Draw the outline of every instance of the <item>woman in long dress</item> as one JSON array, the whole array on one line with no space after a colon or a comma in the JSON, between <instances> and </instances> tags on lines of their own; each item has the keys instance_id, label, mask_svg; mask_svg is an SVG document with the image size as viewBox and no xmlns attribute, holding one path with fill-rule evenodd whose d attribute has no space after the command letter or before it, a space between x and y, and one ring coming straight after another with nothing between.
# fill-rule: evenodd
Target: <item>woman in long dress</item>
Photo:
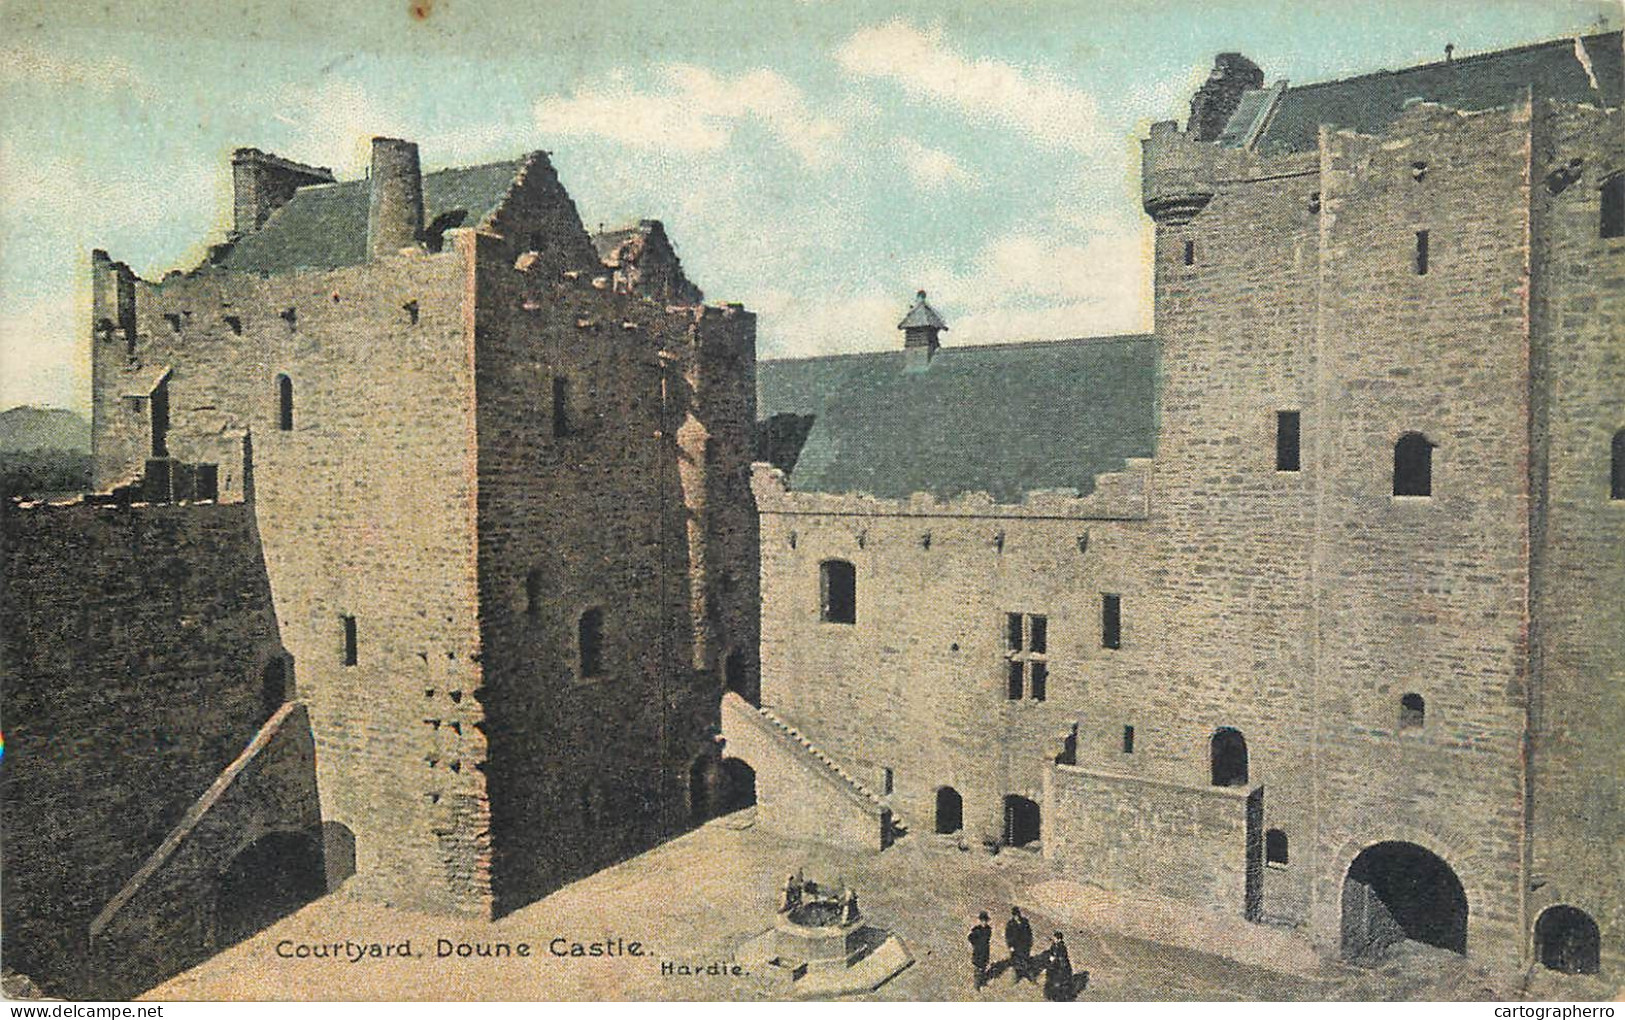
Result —
<instances>
[{"instance_id":1,"label":"woman in long dress","mask_svg":"<svg viewBox=\"0 0 1625 1020\"><path fill-rule=\"evenodd\" d=\"M1045 979L1043 991L1046 999L1052 1001L1072 1001L1075 997L1073 973L1068 952L1062 932L1056 931L1053 937L1051 946L1044 955Z\"/></svg>"}]
</instances>

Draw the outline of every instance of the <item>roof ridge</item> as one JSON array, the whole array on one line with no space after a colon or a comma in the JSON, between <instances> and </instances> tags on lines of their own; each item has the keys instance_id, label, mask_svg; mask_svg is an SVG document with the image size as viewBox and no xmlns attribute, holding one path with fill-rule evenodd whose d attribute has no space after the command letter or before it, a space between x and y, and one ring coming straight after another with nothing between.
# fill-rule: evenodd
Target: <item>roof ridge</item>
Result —
<instances>
[{"instance_id":1,"label":"roof ridge","mask_svg":"<svg viewBox=\"0 0 1625 1020\"><path fill-rule=\"evenodd\" d=\"M1155 341L1156 333L1137 333L1045 339L1034 339L985 343L963 343L938 347L937 356L958 352L1020 348L1033 348L1082 346L1105 343ZM759 359L759 364L781 364L836 360L846 358L889 356L903 357L905 351L900 347L869 351L852 351L789 357L766 357Z\"/></svg>"},{"instance_id":2,"label":"roof ridge","mask_svg":"<svg viewBox=\"0 0 1625 1020\"><path fill-rule=\"evenodd\" d=\"M1590 40L1622 35L1621 30L1584 35L1578 34L1549 39L1544 41L1482 52L1421 64L1415 64L1393 69L1381 69L1345 77L1290 85L1287 91L1302 91L1352 83L1374 78L1391 77L1409 73L1479 62L1493 58L1563 45L1571 45L1577 40Z\"/></svg>"}]
</instances>

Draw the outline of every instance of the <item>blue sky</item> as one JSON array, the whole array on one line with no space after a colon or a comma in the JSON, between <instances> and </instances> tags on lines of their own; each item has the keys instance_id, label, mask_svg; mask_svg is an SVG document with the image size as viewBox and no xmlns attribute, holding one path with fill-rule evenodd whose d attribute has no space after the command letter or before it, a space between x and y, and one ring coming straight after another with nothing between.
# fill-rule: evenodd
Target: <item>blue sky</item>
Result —
<instances>
[{"instance_id":1,"label":"blue sky","mask_svg":"<svg viewBox=\"0 0 1625 1020\"><path fill-rule=\"evenodd\" d=\"M1138 139L1152 120L1181 118L1217 51L1243 51L1273 80L1313 81L1440 59L1448 41L1459 55L1621 25L1619 0L1417 0L945 3L772 0L692 4L607 0L590 5L489 0L216 0L152 0L120 6L80 0L9 0L0 63L0 408L23 402L88 408L88 251L102 246L147 277L195 264L229 224L229 152L247 144L359 177L374 133L417 139L427 169L549 149L589 228L649 217L664 219L691 276L713 301L741 301L759 313L759 353L767 357L885 348L898 343L894 327L915 289L929 289L955 344L1149 330L1148 223L1138 209Z\"/></svg>"}]
</instances>

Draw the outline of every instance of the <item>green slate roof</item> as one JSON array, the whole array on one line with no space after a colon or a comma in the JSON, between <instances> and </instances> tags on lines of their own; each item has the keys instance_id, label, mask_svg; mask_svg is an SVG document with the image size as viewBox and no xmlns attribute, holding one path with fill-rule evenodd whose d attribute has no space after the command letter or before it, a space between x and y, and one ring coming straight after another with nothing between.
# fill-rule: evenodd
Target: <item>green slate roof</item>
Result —
<instances>
[{"instance_id":1,"label":"green slate roof","mask_svg":"<svg viewBox=\"0 0 1625 1020\"><path fill-rule=\"evenodd\" d=\"M941 348L925 371L906 371L903 350L758 363L758 417L765 420L784 414L814 417L789 479L792 490L902 498L921 491L945 498L984 490L1001 503L1019 502L1027 492L1058 489L1092 490L1096 474L1122 469L1126 458L1151 456L1155 445L1156 341L1148 335L1045 342Z\"/></svg>"},{"instance_id":2,"label":"green slate roof","mask_svg":"<svg viewBox=\"0 0 1625 1020\"><path fill-rule=\"evenodd\" d=\"M1284 92L1254 148L1264 154L1312 150L1318 146L1318 128L1323 124L1375 135L1396 120L1408 101L1418 98L1466 111L1488 110L1520 102L1529 88L1538 97L1617 108L1621 103L1622 59L1620 31L1579 38L1591 66L1589 76L1576 51L1577 39L1570 38L1393 71L1385 71L1337 81L1291 87ZM1225 133L1236 144L1247 131L1233 118ZM1236 117L1249 116L1245 102Z\"/></svg>"},{"instance_id":3,"label":"green slate roof","mask_svg":"<svg viewBox=\"0 0 1625 1020\"><path fill-rule=\"evenodd\" d=\"M287 204L272 214L258 231L241 238L220 264L224 269L241 272L280 273L304 269L328 270L366 262L369 183L365 179L302 187ZM422 178L425 224L433 224L440 215L466 209L466 215L457 226L475 226L494 211L507 194L523 162L516 160L470 167L447 169L425 174Z\"/></svg>"}]
</instances>

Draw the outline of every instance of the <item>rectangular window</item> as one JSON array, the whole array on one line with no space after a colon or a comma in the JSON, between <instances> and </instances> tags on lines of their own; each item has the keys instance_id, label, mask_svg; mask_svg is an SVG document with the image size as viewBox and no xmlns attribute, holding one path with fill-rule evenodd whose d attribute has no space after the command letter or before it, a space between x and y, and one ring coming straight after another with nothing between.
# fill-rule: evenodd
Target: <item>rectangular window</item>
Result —
<instances>
[{"instance_id":1,"label":"rectangular window","mask_svg":"<svg viewBox=\"0 0 1625 1020\"><path fill-rule=\"evenodd\" d=\"M826 623L855 624L855 567L849 561L829 560L820 564L821 596L821 620Z\"/></svg>"},{"instance_id":2,"label":"rectangular window","mask_svg":"<svg viewBox=\"0 0 1625 1020\"><path fill-rule=\"evenodd\" d=\"M552 433L554 438L561 438L569 434L568 397L568 380L562 377L555 377L552 381Z\"/></svg>"},{"instance_id":3,"label":"rectangular window","mask_svg":"<svg viewBox=\"0 0 1625 1020\"><path fill-rule=\"evenodd\" d=\"M1016 613L1006 613L1007 699L1013 701L1027 700L1044 701L1047 696L1047 616Z\"/></svg>"},{"instance_id":4,"label":"rectangular window","mask_svg":"<svg viewBox=\"0 0 1625 1020\"><path fill-rule=\"evenodd\" d=\"M355 617L350 615L341 616L343 632L343 665L348 666L356 666L358 661L357 621Z\"/></svg>"},{"instance_id":5,"label":"rectangular window","mask_svg":"<svg viewBox=\"0 0 1625 1020\"><path fill-rule=\"evenodd\" d=\"M1116 594L1102 594L1102 648L1117 649L1121 648L1121 603L1120 596Z\"/></svg>"},{"instance_id":6,"label":"rectangular window","mask_svg":"<svg viewBox=\"0 0 1625 1020\"><path fill-rule=\"evenodd\" d=\"M1415 266L1415 274L1420 275L1427 275L1429 268L1429 230L1416 231Z\"/></svg>"},{"instance_id":7,"label":"rectangular window","mask_svg":"<svg viewBox=\"0 0 1625 1020\"><path fill-rule=\"evenodd\" d=\"M1600 227L1600 235L1603 239L1625 237L1625 172L1619 172L1605 180L1601 188Z\"/></svg>"},{"instance_id":8,"label":"rectangular window","mask_svg":"<svg viewBox=\"0 0 1625 1020\"><path fill-rule=\"evenodd\" d=\"M883 793L889 795L894 792L894 770L888 767L883 769Z\"/></svg>"},{"instance_id":9,"label":"rectangular window","mask_svg":"<svg viewBox=\"0 0 1625 1020\"><path fill-rule=\"evenodd\" d=\"M1276 452L1276 470L1282 472L1298 472L1300 468L1300 411L1278 411L1276 415L1277 419Z\"/></svg>"},{"instance_id":10,"label":"rectangular window","mask_svg":"<svg viewBox=\"0 0 1625 1020\"><path fill-rule=\"evenodd\" d=\"M1195 261L1195 245L1193 240L1184 241L1183 260L1184 265L1189 266L1193 266Z\"/></svg>"},{"instance_id":11,"label":"rectangular window","mask_svg":"<svg viewBox=\"0 0 1625 1020\"><path fill-rule=\"evenodd\" d=\"M1130 754L1134 752L1135 729L1133 725L1124 725L1122 735L1122 751L1126 754Z\"/></svg>"}]
</instances>

